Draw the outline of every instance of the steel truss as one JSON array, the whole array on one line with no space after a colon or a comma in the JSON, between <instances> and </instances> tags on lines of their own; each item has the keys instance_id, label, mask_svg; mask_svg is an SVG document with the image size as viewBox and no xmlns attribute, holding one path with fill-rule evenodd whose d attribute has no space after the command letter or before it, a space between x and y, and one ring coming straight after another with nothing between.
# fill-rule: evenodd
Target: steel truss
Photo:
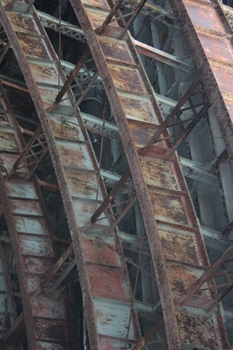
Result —
<instances>
[{"instance_id":1,"label":"steel truss","mask_svg":"<svg viewBox=\"0 0 233 350\"><path fill-rule=\"evenodd\" d=\"M111 21L117 13L118 9L111 10L107 5L103 11L99 11L95 1L91 7L76 1L72 0L73 7L81 23L104 85L119 128L120 135L127 155L136 191L142 210L160 293L164 320L155 325L151 333L145 335L144 340L149 338L165 324L168 339L169 349L181 349L184 345L212 349L222 349L228 345L220 311L218 304L207 314L200 304L209 305L216 303L214 280L209 277L203 282L207 284L199 295L188 298L190 286L198 284L203 271L208 271L208 260L198 225L177 158L173 153L178 144L171 145L165 124L137 55L134 44L126 30L144 3L140 3L126 26L120 14L118 19L124 28L111 25ZM126 344L132 347L139 339L139 333L135 310L117 233L114 232L115 224L111 219L111 207L106 210L121 188L125 181L121 181L107 196L94 156L88 142L80 116L76 111L77 104L69 87L80 68L80 63L76 66L76 70L66 84L64 77L59 75L59 71L53 51L32 7L23 2L15 2L8 7L8 1L3 1L0 10L0 17L12 47L16 54L37 110L56 172L72 236L73 244L39 284L33 294L39 298L41 294L51 295L60 287L63 272L59 270L65 262L70 270L75 263L72 255L71 261L66 261L74 251L81 279L89 331L91 347L103 349L118 349ZM203 110L197 112L190 101L195 117L181 137L181 141L196 123L208 110L209 104L205 100ZM121 334L114 332L115 321L111 317L113 312L120 315L121 323ZM11 175L13 181L19 162L23 161L28 146L22 152ZM200 324L207 329L208 335L203 341L199 328ZM30 333L28 329L29 345L30 349L35 349ZM105 276L99 285L95 280L95 275ZM48 51L39 52L32 49L40 45ZM104 225L94 225L99 216ZM65 87L59 97L60 81ZM187 279L180 284L180 277L183 273ZM108 232L108 237L104 236L102 231ZM193 95L188 90L188 99ZM171 243L173 251L167 249ZM116 290L108 286L111 282ZM175 111L181 107L179 102ZM11 216L7 222L10 227ZM61 289L57 295L60 300ZM27 47L23 40L26 36ZM2 195L7 198L6 190ZM5 179L0 179L3 186ZM83 97L87 90L83 90ZM80 162L77 166L77 158Z\"/></svg>"}]
</instances>

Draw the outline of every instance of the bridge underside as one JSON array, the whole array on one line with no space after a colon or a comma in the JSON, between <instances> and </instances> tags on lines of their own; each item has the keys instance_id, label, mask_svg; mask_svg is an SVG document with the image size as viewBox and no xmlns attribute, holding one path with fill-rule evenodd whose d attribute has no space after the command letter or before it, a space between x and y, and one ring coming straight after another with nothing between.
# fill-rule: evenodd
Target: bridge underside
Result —
<instances>
[{"instance_id":1,"label":"bridge underside","mask_svg":"<svg viewBox=\"0 0 233 350\"><path fill-rule=\"evenodd\" d=\"M232 244L233 222L233 125L233 93L231 81L233 57L232 36L233 12L231 0L222 5L216 0L159 0L151 2L118 0L34 0L1 0L0 5L0 208L0 348L28 350L58 350L189 349L208 350L227 349L233 342L233 248Z\"/></svg>"}]
</instances>

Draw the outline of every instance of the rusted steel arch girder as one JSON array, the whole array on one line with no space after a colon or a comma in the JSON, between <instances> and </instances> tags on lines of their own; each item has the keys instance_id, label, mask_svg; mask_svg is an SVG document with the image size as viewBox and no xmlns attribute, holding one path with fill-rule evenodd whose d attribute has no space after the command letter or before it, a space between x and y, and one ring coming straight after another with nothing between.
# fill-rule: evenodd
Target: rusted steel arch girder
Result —
<instances>
[{"instance_id":1,"label":"rusted steel arch girder","mask_svg":"<svg viewBox=\"0 0 233 350\"><path fill-rule=\"evenodd\" d=\"M119 237L117 231L111 232L106 236L100 230L84 233L80 231L80 227L85 226L97 207L96 194L97 192L99 200L107 195L102 178L97 176L99 168L83 123L79 113L73 106L74 99L70 90L64 97L70 97L62 104L57 105L55 113L50 113L49 109L53 104L57 95L59 82L65 83L65 76L59 74L58 62L50 42L32 6L29 14L25 14L25 2L17 2L17 12L14 7L9 11L4 6L8 1L0 2L0 18L17 58L38 114L49 148L68 221L82 289L89 336L90 343L92 349L115 349L126 346L127 338L132 347L139 338L139 329L134 300L130 287L130 283ZM96 246L92 241L96 236L100 236L103 242L108 241L107 245ZM32 40L27 39L31 36L31 32L35 32L33 37L43 49L39 51ZM108 219L103 217L105 226L110 227ZM27 45L22 45L22 37L27 40ZM101 276L100 280L96 280L96 276ZM64 128L64 118L67 122ZM72 120L72 126L68 122ZM114 311L114 317L111 316Z\"/></svg>"},{"instance_id":2,"label":"rusted steel arch girder","mask_svg":"<svg viewBox=\"0 0 233 350\"><path fill-rule=\"evenodd\" d=\"M4 136L10 138L11 143L4 144L1 139L1 155L2 165L0 175L0 188L1 202L4 203L3 208L11 242L13 254L16 264L16 268L27 329L27 337L29 348L34 349L38 349L43 343L45 337L49 348L53 346L54 338L53 332L48 331L56 327L61 327L64 331L64 337L56 337L61 346L67 346L70 350L71 342L70 332L71 327L66 306L66 295L62 295L59 301L54 301L46 297L35 301L31 293L47 269L52 267L55 255L53 235L49 223L48 216L36 176L32 178L29 182L24 179L9 179L9 174L18 156L26 146L22 134L4 90L0 81L0 98L3 117L0 124L1 132ZM17 320L7 335L5 340L15 336L11 333L17 326ZM24 168L20 170L27 173L27 163L25 160ZM6 131L5 124L8 124L8 129L10 129L10 134ZM38 307L38 302L45 307ZM20 342L20 336L17 341ZM45 328L48 330L44 333Z\"/></svg>"},{"instance_id":3,"label":"rusted steel arch girder","mask_svg":"<svg viewBox=\"0 0 233 350\"><path fill-rule=\"evenodd\" d=\"M176 16L194 59L195 65L199 73L206 91L207 95L215 114L221 129L222 135L225 141L231 164L233 165L233 96L232 81L233 73L232 69L233 59L233 52L232 29L218 0L207 1L197 0L170 0L171 5Z\"/></svg>"},{"instance_id":4,"label":"rusted steel arch girder","mask_svg":"<svg viewBox=\"0 0 233 350\"><path fill-rule=\"evenodd\" d=\"M190 342L189 346L208 348L219 348L224 349L227 343L226 333L221 315L218 309L215 315L217 321L217 325L208 329L209 338L203 341L195 328L189 329L188 324L202 322L203 318L195 318L190 308L186 316L181 316L183 309L176 309L174 303L174 289L180 294L179 283L183 284L168 260L169 254L161 243L164 237L160 231L164 224L166 225L165 231L175 227L192 231L192 236L197 244L193 249L198 255L196 266L200 273L203 266L208 266L208 259L185 182L175 155L173 155L167 165L172 163L173 174L176 178L180 192L176 192L177 197L184 194L185 206L181 211L187 218L186 223L178 218L173 216L176 205L169 200L165 202L161 201L159 206L155 205L163 190L168 192L161 194L166 197L172 192L169 184L161 186L160 180L163 172L160 161L165 165L163 154L169 149L165 141L157 147L154 146L150 153L145 157L140 156L137 150L146 145L155 130L162 122L163 118L154 98L154 94L139 60L134 46L127 33L120 42L122 28L110 25L106 29L105 35L96 35L96 29L103 23L109 12L108 4L100 1L98 6L96 1L92 3L92 8L77 0L70 0L75 12L84 32L89 46L103 82L112 109L117 123L126 154L140 204L148 237L159 290L169 348L177 350L182 348L183 343ZM182 270L187 272L186 278L192 278L185 266L185 254L178 259L183 265ZM197 298L191 302L201 312L202 308L201 304L203 300ZM177 281L172 282L171 271L176 275ZM179 326L185 333L181 337ZM100 13L97 8L93 10L94 6L102 8ZM173 234L179 236L178 230ZM161 215L158 211L162 211L165 215ZM177 246L177 252L182 248ZM212 333L214 328L217 333ZM183 320L185 324L181 326ZM170 206L171 211L167 210Z\"/></svg>"}]
</instances>

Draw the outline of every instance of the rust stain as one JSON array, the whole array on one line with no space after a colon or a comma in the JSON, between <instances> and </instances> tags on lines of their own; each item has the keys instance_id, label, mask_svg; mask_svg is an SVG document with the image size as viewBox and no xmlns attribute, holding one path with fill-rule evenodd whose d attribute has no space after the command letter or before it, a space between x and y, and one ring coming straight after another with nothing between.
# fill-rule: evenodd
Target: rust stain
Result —
<instances>
[{"instance_id":1,"label":"rust stain","mask_svg":"<svg viewBox=\"0 0 233 350\"><path fill-rule=\"evenodd\" d=\"M212 314L208 315L193 315L183 312L177 314L178 323L180 328L180 334L182 342L188 346L198 346L204 348L210 349L212 350L221 349L221 343L219 337L217 333L213 333L213 330L215 330L215 323Z\"/></svg>"},{"instance_id":2,"label":"rust stain","mask_svg":"<svg viewBox=\"0 0 233 350\"><path fill-rule=\"evenodd\" d=\"M163 192L164 191L159 191L151 190L151 189L147 191L149 192L152 204L155 214L155 219L167 222L180 224L189 226L188 225L188 223L187 218L185 214L183 204L181 198L181 196L171 194Z\"/></svg>"},{"instance_id":3,"label":"rust stain","mask_svg":"<svg viewBox=\"0 0 233 350\"><path fill-rule=\"evenodd\" d=\"M198 265L199 262L197 256L193 238L192 236L180 235L176 233L170 233L165 231L159 230L159 232L161 239L162 245L164 250L165 258L181 262Z\"/></svg>"},{"instance_id":4,"label":"rust stain","mask_svg":"<svg viewBox=\"0 0 233 350\"><path fill-rule=\"evenodd\" d=\"M131 56L127 46L124 41L116 40L108 38L102 38L100 35L99 39L101 47L106 58L109 58L117 60L123 63L134 64L135 64L135 62L132 56Z\"/></svg>"},{"instance_id":5,"label":"rust stain","mask_svg":"<svg viewBox=\"0 0 233 350\"><path fill-rule=\"evenodd\" d=\"M148 157L144 156L144 157L140 156L140 161L145 181L147 185L156 186L163 188L178 190L177 182L176 179L174 175L174 171L172 170L170 162L166 161L156 158Z\"/></svg>"},{"instance_id":6,"label":"rust stain","mask_svg":"<svg viewBox=\"0 0 233 350\"><path fill-rule=\"evenodd\" d=\"M203 26L203 23L206 28L219 32L224 32L224 27L216 11L210 6L212 5L208 6L208 5L201 8L199 4L195 4L195 5L187 3L187 9L189 14L192 19L193 23L198 26Z\"/></svg>"},{"instance_id":7,"label":"rust stain","mask_svg":"<svg viewBox=\"0 0 233 350\"><path fill-rule=\"evenodd\" d=\"M111 64L109 64L109 68L114 81L116 87L127 91L134 91L134 92L142 94L142 93L146 93L146 90L144 86L141 79L140 72L135 68L128 68Z\"/></svg>"},{"instance_id":8,"label":"rust stain","mask_svg":"<svg viewBox=\"0 0 233 350\"><path fill-rule=\"evenodd\" d=\"M82 238L82 245L87 261L92 263L112 266L116 266L116 268L119 264L119 258L116 252L116 247L113 241L109 239L108 238L107 243L104 239L104 241L100 240L98 236L91 238L83 235Z\"/></svg>"},{"instance_id":9,"label":"rust stain","mask_svg":"<svg viewBox=\"0 0 233 350\"><path fill-rule=\"evenodd\" d=\"M107 298L112 299L113 294L115 300L125 301L125 302L129 301L129 297L124 286L124 274L123 270L119 269L111 269L108 267L100 266L95 266L87 264L87 267L89 274L90 281L93 297L97 296L103 298Z\"/></svg>"},{"instance_id":10,"label":"rust stain","mask_svg":"<svg viewBox=\"0 0 233 350\"><path fill-rule=\"evenodd\" d=\"M40 39L23 36L19 36L19 41L25 53L28 57L38 58L49 59L49 55L44 44Z\"/></svg>"}]
</instances>

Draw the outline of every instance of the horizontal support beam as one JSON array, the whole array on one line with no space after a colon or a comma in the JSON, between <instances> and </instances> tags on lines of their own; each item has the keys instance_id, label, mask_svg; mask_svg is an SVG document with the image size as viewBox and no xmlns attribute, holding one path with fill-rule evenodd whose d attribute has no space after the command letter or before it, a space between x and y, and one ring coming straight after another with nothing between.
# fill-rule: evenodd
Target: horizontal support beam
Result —
<instances>
[{"instance_id":1,"label":"horizontal support beam","mask_svg":"<svg viewBox=\"0 0 233 350\"><path fill-rule=\"evenodd\" d=\"M132 40L138 52L139 53L156 60L165 64L181 70L187 73L196 74L196 70L174 56L163 51L143 43L132 38Z\"/></svg>"},{"instance_id":2,"label":"horizontal support beam","mask_svg":"<svg viewBox=\"0 0 233 350\"><path fill-rule=\"evenodd\" d=\"M211 186L214 186L218 180L217 176L214 175L210 173L205 169L209 168L207 166L189 159L182 157L180 157L180 161L182 166L182 169L184 176L191 178L191 179L199 181Z\"/></svg>"},{"instance_id":3,"label":"horizontal support beam","mask_svg":"<svg viewBox=\"0 0 233 350\"><path fill-rule=\"evenodd\" d=\"M74 39L82 42L86 42L86 40L84 34L82 30L76 26L63 20L61 21L57 18L40 11L37 11L37 15L38 15L42 25L46 28L49 29L53 30L57 32L61 31L61 33Z\"/></svg>"}]
</instances>

